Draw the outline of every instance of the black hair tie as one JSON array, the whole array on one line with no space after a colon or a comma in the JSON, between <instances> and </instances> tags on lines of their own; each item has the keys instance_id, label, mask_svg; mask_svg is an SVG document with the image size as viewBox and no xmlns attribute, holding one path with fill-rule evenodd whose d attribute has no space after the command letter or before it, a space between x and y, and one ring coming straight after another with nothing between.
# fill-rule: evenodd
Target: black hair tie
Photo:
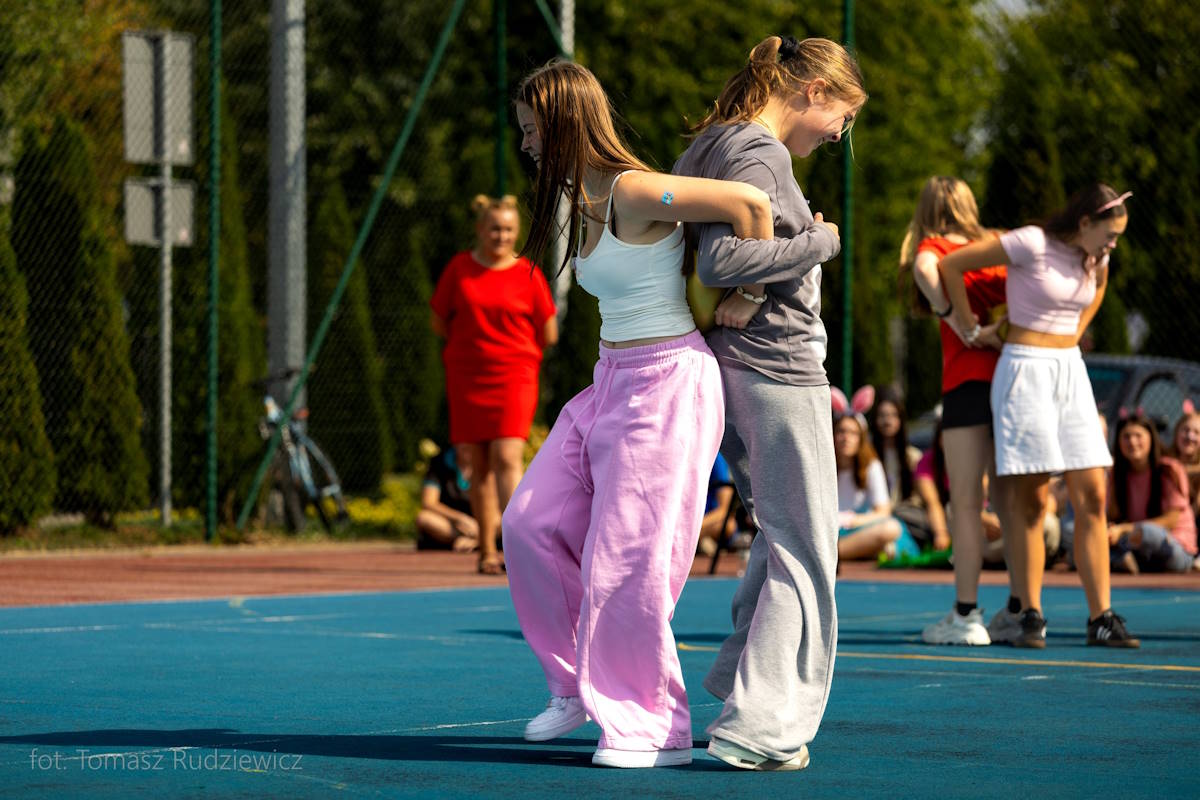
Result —
<instances>
[{"instance_id":1,"label":"black hair tie","mask_svg":"<svg viewBox=\"0 0 1200 800\"><path fill-rule=\"evenodd\" d=\"M779 61L785 61L790 59L797 55L800 47L799 41L794 36L783 36L778 52Z\"/></svg>"}]
</instances>

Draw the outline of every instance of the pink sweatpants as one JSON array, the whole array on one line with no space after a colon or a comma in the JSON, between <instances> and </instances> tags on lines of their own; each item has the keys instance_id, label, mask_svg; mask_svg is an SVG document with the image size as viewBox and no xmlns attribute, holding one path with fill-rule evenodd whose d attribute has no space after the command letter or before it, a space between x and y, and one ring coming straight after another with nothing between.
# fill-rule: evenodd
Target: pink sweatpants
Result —
<instances>
[{"instance_id":1,"label":"pink sweatpants","mask_svg":"<svg viewBox=\"0 0 1200 800\"><path fill-rule=\"evenodd\" d=\"M692 736L688 703L670 620L694 558L709 477L724 427L724 400L717 362L698 332L665 343L621 350L602 348L593 383L565 406L514 495L503 516L504 550L512 596L524 636L541 663L553 696L579 696L590 717L604 730L599 747L633 750L691 748Z\"/></svg>"}]
</instances>

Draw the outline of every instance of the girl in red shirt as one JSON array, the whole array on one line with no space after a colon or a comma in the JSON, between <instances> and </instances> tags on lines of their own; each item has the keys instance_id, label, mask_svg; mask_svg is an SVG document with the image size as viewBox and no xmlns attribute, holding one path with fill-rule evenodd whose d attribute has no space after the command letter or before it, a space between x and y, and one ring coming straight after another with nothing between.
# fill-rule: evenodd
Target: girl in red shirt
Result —
<instances>
[{"instance_id":1,"label":"girl in red shirt","mask_svg":"<svg viewBox=\"0 0 1200 800\"><path fill-rule=\"evenodd\" d=\"M479 528L479 573L500 574L504 568L495 546L501 515L522 476L523 452L537 402L538 375L543 349L556 343L558 334L554 304L543 272L529 261L514 254L520 223L515 197L509 195L497 200L480 195L471 204L477 216L475 249L456 254L442 272L431 301L433 331L447 340L442 356L445 369L450 420L450 441L455 447L460 468L470 482L470 500Z\"/></svg>"},{"instance_id":2,"label":"girl in red shirt","mask_svg":"<svg viewBox=\"0 0 1200 800\"><path fill-rule=\"evenodd\" d=\"M942 347L942 427L950 495L956 501L950 529L954 558L956 607L943 619L922 631L925 642L939 644L988 645L992 640L977 604L984 534L980 517L985 505L984 476L992 460L990 385L1001 345L997 331L1001 323L991 318L1005 303L1006 267L996 266L967 274L967 291L971 309L986 326L973 347L965 344L955 322L938 270L938 263L943 256L990 234L980 225L976 201L968 185L958 178L934 176L925 183L901 250L901 273L912 272L914 310L938 315Z\"/></svg>"}]
</instances>

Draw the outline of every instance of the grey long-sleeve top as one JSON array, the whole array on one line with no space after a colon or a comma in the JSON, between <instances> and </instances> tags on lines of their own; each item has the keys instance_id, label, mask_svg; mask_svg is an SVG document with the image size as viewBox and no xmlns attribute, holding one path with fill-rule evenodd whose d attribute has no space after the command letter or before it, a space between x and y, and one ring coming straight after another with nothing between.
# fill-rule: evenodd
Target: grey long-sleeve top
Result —
<instances>
[{"instance_id":1,"label":"grey long-sleeve top","mask_svg":"<svg viewBox=\"0 0 1200 800\"><path fill-rule=\"evenodd\" d=\"M823 385L828 382L824 366L828 339L820 316L821 264L840 253L840 240L828 227L816 222L793 175L791 157L785 146L759 124L742 123L712 126L695 139L674 165L674 174L746 182L768 193L772 204L775 238L771 240L738 239L726 223L688 224L688 245L697 248L697 275L706 286L723 287L757 283L767 284L767 299L744 330L717 327L708 333L707 341L717 358L732 365L749 367L777 381L794 385Z\"/></svg>"}]
</instances>

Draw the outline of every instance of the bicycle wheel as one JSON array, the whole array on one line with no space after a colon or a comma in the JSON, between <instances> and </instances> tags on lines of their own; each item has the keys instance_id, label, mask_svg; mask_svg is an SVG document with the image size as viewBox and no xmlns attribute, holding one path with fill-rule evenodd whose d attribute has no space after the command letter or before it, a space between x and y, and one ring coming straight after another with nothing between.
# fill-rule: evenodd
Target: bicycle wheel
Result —
<instances>
[{"instance_id":1,"label":"bicycle wheel","mask_svg":"<svg viewBox=\"0 0 1200 800\"><path fill-rule=\"evenodd\" d=\"M289 459L282 447L277 453L268 469L264 486L259 498L259 522L269 527L279 526L291 534L302 530L307 526L302 490L295 481Z\"/></svg>"},{"instance_id":2,"label":"bicycle wheel","mask_svg":"<svg viewBox=\"0 0 1200 800\"><path fill-rule=\"evenodd\" d=\"M315 442L304 433L297 436L297 445L307 457L310 469L312 485L309 489L309 494L326 529L331 532L349 522L349 516L337 473L332 463ZM332 515L326 501L332 504L333 510Z\"/></svg>"}]
</instances>

